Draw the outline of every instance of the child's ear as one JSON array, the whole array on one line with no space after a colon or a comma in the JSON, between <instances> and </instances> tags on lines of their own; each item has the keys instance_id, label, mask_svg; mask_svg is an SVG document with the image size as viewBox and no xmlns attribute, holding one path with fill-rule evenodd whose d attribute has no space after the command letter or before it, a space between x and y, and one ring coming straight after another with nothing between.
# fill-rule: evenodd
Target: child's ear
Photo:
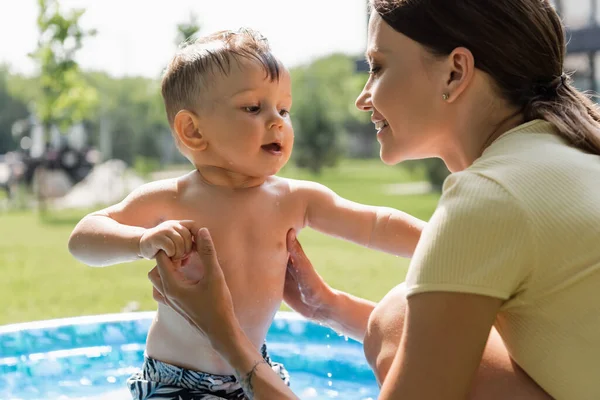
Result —
<instances>
[{"instance_id":1,"label":"child's ear","mask_svg":"<svg viewBox=\"0 0 600 400\"><path fill-rule=\"evenodd\" d=\"M208 145L206 138L200 130L199 117L189 110L181 110L176 115L174 119L174 130L178 138L183 145L189 149L195 151L202 151L206 149Z\"/></svg>"}]
</instances>

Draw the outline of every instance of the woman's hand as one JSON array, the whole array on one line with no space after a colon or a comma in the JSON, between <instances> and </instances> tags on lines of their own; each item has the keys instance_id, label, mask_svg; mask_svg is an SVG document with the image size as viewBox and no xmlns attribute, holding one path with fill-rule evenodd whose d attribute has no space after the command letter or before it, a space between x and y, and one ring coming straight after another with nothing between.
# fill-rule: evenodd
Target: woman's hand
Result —
<instances>
[{"instance_id":1,"label":"woman's hand","mask_svg":"<svg viewBox=\"0 0 600 400\"><path fill-rule=\"evenodd\" d=\"M188 265L183 268L180 261L174 261L161 251L156 255L157 266L151 270L148 276L154 287L153 296L155 300L169 306L181 315L191 324L207 336L217 350L222 344L218 341L228 336L239 326L234 313L232 298L221 268L218 262L213 243L207 228L202 228L197 233L195 239L195 248L199 261Z\"/></svg>"},{"instance_id":2,"label":"woman's hand","mask_svg":"<svg viewBox=\"0 0 600 400\"><path fill-rule=\"evenodd\" d=\"M316 271L306 255L296 237L295 231L292 228L287 235L287 248L290 255L288 262L284 290L284 301L297 312L307 318L320 321L326 318L326 311L332 299L335 295L333 291Z\"/></svg>"},{"instance_id":3,"label":"woman's hand","mask_svg":"<svg viewBox=\"0 0 600 400\"><path fill-rule=\"evenodd\" d=\"M296 238L294 230L289 230L287 237L287 246L290 257L288 263L284 291L284 301L296 311L305 317L329 326L336 331L359 341L363 340L366 330L369 317L375 307L375 303L331 288L315 270Z\"/></svg>"}]
</instances>

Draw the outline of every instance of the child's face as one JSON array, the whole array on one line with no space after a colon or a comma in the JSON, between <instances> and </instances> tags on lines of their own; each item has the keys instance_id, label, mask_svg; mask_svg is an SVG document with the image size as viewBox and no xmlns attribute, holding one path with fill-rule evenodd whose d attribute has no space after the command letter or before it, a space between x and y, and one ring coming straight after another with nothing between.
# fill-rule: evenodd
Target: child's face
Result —
<instances>
[{"instance_id":1,"label":"child's face","mask_svg":"<svg viewBox=\"0 0 600 400\"><path fill-rule=\"evenodd\" d=\"M259 177L274 175L282 168L289 159L293 147L294 135L289 113L292 104L291 89L291 80L288 71L281 67L280 80L271 81L264 69L258 62L244 59L237 62L231 61L231 72L227 75L215 76L205 99L212 104L206 104L199 116L199 129L208 142L207 150L222 168L250 176Z\"/></svg>"}]
</instances>

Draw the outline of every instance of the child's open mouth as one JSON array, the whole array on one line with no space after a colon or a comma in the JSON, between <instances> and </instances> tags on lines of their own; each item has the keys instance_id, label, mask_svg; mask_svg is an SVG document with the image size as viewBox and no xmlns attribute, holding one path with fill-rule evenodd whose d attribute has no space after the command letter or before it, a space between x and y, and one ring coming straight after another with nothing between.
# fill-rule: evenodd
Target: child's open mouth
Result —
<instances>
[{"instance_id":1,"label":"child's open mouth","mask_svg":"<svg viewBox=\"0 0 600 400\"><path fill-rule=\"evenodd\" d=\"M282 153L282 148L281 144L274 142L272 143L261 146L262 149L267 152L273 155L281 155Z\"/></svg>"}]
</instances>

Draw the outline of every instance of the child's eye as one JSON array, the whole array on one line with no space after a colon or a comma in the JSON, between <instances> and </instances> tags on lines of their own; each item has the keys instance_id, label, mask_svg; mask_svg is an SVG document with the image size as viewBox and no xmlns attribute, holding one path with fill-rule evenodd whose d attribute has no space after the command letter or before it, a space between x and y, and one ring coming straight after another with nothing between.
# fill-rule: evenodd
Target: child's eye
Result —
<instances>
[{"instance_id":1,"label":"child's eye","mask_svg":"<svg viewBox=\"0 0 600 400\"><path fill-rule=\"evenodd\" d=\"M243 110L249 113L256 113L260 111L260 106L249 106L247 107L243 107Z\"/></svg>"},{"instance_id":2,"label":"child's eye","mask_svg":"<svg viewBox=\"0 0 600 400\"><path fill-rule=\"evenodd\" d=\"M284 117L289 115L290 112L288 110L284 109L280 110L280 115Z\"/></svg>"}]
</instances>

